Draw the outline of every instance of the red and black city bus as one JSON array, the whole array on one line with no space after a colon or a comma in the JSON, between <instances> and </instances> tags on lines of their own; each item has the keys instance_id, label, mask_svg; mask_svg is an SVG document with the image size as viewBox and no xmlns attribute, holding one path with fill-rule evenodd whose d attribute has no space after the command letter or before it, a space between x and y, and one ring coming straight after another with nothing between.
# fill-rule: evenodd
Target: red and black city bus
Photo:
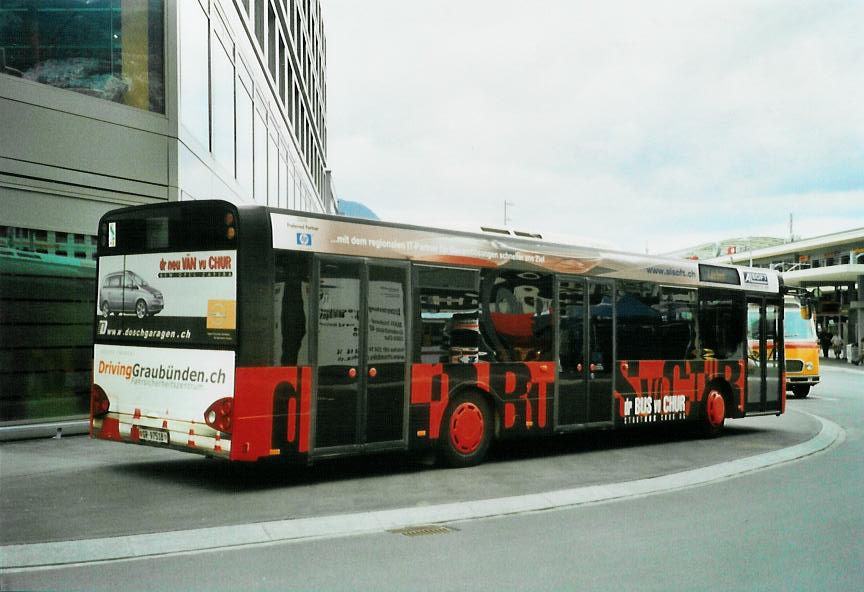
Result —
<instances>
[{"instance_id":1,"label":"red and black city bus","mask_svg":"<svg viewBox=\"0 0 864 592\"><path fill-rule=\"evenodd\" d=\"M582 430L694 422L708 435L720 434L726 419L785 411L782 281L776 272L630 254L601 248L553 243L539 235L499 229L459 232L213 201L194 201L126 208L110 212L100 220L91 428L94 438L153 445L240 461L279 456L305 463L328 457L388 450L437 450L454 466L478 464L494 440ZM751 335L757 346L748 348L748 309Z\"/></svg>"}]
</instances>

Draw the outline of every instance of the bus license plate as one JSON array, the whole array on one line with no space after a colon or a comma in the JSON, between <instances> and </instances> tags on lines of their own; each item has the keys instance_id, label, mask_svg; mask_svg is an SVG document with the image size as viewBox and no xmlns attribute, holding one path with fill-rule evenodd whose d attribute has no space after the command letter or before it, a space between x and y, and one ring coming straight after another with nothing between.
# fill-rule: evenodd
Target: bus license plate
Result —
<instances>
[{"instance_id":1,"label":"bus license plate","mask_svg":"<svg viewBox=\"0 0 864 592\"><path fill-rule=\"evenodd\" d=\"M167 445L169 444L169 434L166 430L143 428L139 428L139 437L141 441L145 441Z\"/></svg>"}]
</instances>

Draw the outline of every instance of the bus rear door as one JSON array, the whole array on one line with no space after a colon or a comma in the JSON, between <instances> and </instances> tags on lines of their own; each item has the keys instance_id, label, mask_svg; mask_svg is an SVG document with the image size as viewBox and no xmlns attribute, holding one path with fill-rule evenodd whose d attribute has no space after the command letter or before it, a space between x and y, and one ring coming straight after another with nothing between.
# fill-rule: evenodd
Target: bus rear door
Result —
<instances>
[{"instance_id":1,"label":"bus rear door","mask_svg":"<svg viewBox=\"0 0 864 592\"><path fill-rule=\"evenodd\" d=\"M315 401L315 451L324 454L366 449L401 448L406 445L407 421L406 379L409 360L409 267L406 263L369 261L363 259L322 257L317 260L317 329L316 333L317 391Z\"/></svg>"}]
</instances>

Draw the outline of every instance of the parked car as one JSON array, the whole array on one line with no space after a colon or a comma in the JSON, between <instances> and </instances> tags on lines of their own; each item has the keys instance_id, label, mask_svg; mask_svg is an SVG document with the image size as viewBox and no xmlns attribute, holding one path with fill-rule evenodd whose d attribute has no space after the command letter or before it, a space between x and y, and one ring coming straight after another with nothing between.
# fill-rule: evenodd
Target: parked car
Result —
<instances>
[{"instance_id":1,"label":"parked car","mask_svg":"<svg viewBox=\"0 0 864 592\"><path fill-rule=\"evenodd\" d=\"M111 273L105 276L99 295L100 310L103 316L111 314L129 314L133 313L139 318L144 318L149 315L155 315L165 307L162 292L149 285L143 278L131 271L127 271Z\"/></svg>"}]
</instances>

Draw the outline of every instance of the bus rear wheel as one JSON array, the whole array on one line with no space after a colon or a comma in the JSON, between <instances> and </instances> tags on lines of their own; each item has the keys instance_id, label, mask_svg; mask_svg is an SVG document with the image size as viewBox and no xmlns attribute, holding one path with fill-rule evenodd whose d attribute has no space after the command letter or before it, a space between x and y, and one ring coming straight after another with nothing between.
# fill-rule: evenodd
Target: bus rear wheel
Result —
<instances>
[{"instance_id":1,"label":"bus rear wheel","mask_svg":"<svg viewBox=\"0 0 864 592\"><path fill-rule=\"evenodd\" d=\"M704 412L700 427L701 436L710 438L716 437L722 434L725 423L725 413L726 401L722 391L713 386L707 393L704 400Z\"/></svg>"},{"instance_id":2,"label":"bus rear wheel","mask_svg":"<svg viewBox=\"0 0 864 592\"><path fill-rule=\"evenodd\" d=\"M442 454L451 467L466 467L476 465L483 461L490 445L493 428L491 411L488 403L479 393L469 392L458 396L451 400L444 415L440 442Z\"/></svg>"},{"instance_id":3,"label":"bus rear wheel","mask_svg":"<svg viewBox=\"0 0 864 592\"><path fill-rule=\"evenodd\" d=\"M810 385L793 385L791 388L793 395L797 398L805 398L808 396L810 389Z\"/></svg>"}]
</instances>

